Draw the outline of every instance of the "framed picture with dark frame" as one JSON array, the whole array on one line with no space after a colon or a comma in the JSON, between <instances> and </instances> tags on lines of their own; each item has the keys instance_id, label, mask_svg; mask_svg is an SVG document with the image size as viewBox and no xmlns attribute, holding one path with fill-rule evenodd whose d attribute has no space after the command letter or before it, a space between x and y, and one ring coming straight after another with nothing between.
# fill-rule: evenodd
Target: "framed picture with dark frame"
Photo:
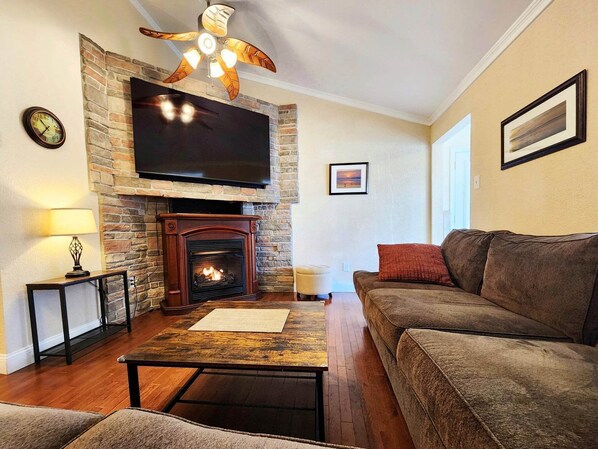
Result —
<instances>
[{"instance_id":1,"label":"framed picture with dark frame","mask_svg":"<svg viewBox=\"0 0 598 449\"><path fill-rule=\"evenodd\" d=\"M586 140L586 85L587 71L584 70L501 122L501 171L509 168L578 144Z\"/></svg>"},{"instance_id":2,"label":"framed picture with dark frame","mask_svg":"<svg viewBox=\"0 0 598 449\"><path fill-rule=\"evenodd\" d=\"M329 164L329 195L367 194L368 184L368 162L358 162L356 163L337 163Z\"/></svg>"}]
</instances>

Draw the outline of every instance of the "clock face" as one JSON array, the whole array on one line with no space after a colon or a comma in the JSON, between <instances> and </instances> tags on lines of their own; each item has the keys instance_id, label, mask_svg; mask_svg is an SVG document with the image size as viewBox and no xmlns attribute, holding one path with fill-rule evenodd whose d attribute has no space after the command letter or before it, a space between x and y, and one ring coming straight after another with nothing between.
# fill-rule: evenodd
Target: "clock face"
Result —
<instances>
[{"instance_id":1,"label":"clock face","mask_svg":"<svg viewBox=\"0 0 598 449\"><path fill-rule=\"evenodd\" d=\"M35 112L31 117L30 122L32 127L38 136L47 143L56 144L61 141L63 133L62 128L58 122L50 115L44 112Z\"/></svg>"},{"instance_id":2,"label":"clock face","mask_svg":"<svg viewBox=\"0 0 598 449\"><path fill-rule=\"evenodd\" d=\"M27 132L36 143L47 148L59 148L64 142L66 137L64 127L57 117L49 111L43 108L34 107L26 110L23 117L23 123Z\"/></svg>"}]
</instances>

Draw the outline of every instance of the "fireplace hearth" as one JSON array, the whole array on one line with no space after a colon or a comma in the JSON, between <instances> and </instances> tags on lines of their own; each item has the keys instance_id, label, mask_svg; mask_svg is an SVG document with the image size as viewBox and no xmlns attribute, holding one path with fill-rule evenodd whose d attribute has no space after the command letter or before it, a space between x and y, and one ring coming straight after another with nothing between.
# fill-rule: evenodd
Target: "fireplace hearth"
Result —
<instances>
[{"instance_id":1,"label":"fireplace hearth","mask_svg":"<svg viewBox=\"0 0 598 449\"><path fill-rule=\"evenodd\" d=\"M257 298L256 250L255 245L258 217L251 215L236 215L170 213L158 215L162 225L164 251L166 298L160 305L166 314L176 314L185 313L207 300L222 299L236 299L251 300Z\"/></svg>"}]
</instances>

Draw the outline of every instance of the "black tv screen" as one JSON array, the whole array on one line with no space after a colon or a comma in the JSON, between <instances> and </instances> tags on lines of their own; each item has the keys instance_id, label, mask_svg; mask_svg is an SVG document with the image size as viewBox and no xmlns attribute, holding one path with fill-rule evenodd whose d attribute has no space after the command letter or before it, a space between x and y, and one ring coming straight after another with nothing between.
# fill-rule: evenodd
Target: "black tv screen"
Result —
<instances>
[{"instance_id":1,"label":"black tv screen","mask_svg":"<svg viewBox=\"0 0 598 449\"><path fill-rule=\"evenodd\" d=\"M270 141L268 116L217 102L131 77L131 90L136 172L146 178L215 183L244 186L264 187L270 183Z\"/></svg>"}]
</instances>

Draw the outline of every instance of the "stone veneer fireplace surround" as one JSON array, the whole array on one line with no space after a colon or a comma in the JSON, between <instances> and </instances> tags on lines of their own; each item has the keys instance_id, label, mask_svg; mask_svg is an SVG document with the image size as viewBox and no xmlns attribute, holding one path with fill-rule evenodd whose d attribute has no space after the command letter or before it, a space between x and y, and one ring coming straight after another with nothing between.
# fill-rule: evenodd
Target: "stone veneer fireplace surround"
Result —
<instances>
[{"instance_id":1,"label":"stone veneer fireplace surround","mask_svg":"<svg viewBox=\"0 0 598 449\"><path fill-rule=\"evenodd\" d=\"M137 295L141 312L158 306L165 297L161 228L157 216L168 211L168 198L188 198L233 201L243 202L243 214L260 216L255 235L258 285L261 291L293 291L291 205L298 202L297 105L278 106L240 94L234 102L229 101L225 90L219 86L190 78L178 82L173 88L268 115L270 119L271 165L272 184L263 189L145 179L139 177L135 170L129 81L131 76L157 83L168 75L168 71L125 56L106 51L85 36L80 35L81 66L90 189L98 193L102 244L106 268L126 268L137 280ZM125 316L118 283L109 283L108 288L108 305L111 318Z\"/></svg>"}]
</instances>

